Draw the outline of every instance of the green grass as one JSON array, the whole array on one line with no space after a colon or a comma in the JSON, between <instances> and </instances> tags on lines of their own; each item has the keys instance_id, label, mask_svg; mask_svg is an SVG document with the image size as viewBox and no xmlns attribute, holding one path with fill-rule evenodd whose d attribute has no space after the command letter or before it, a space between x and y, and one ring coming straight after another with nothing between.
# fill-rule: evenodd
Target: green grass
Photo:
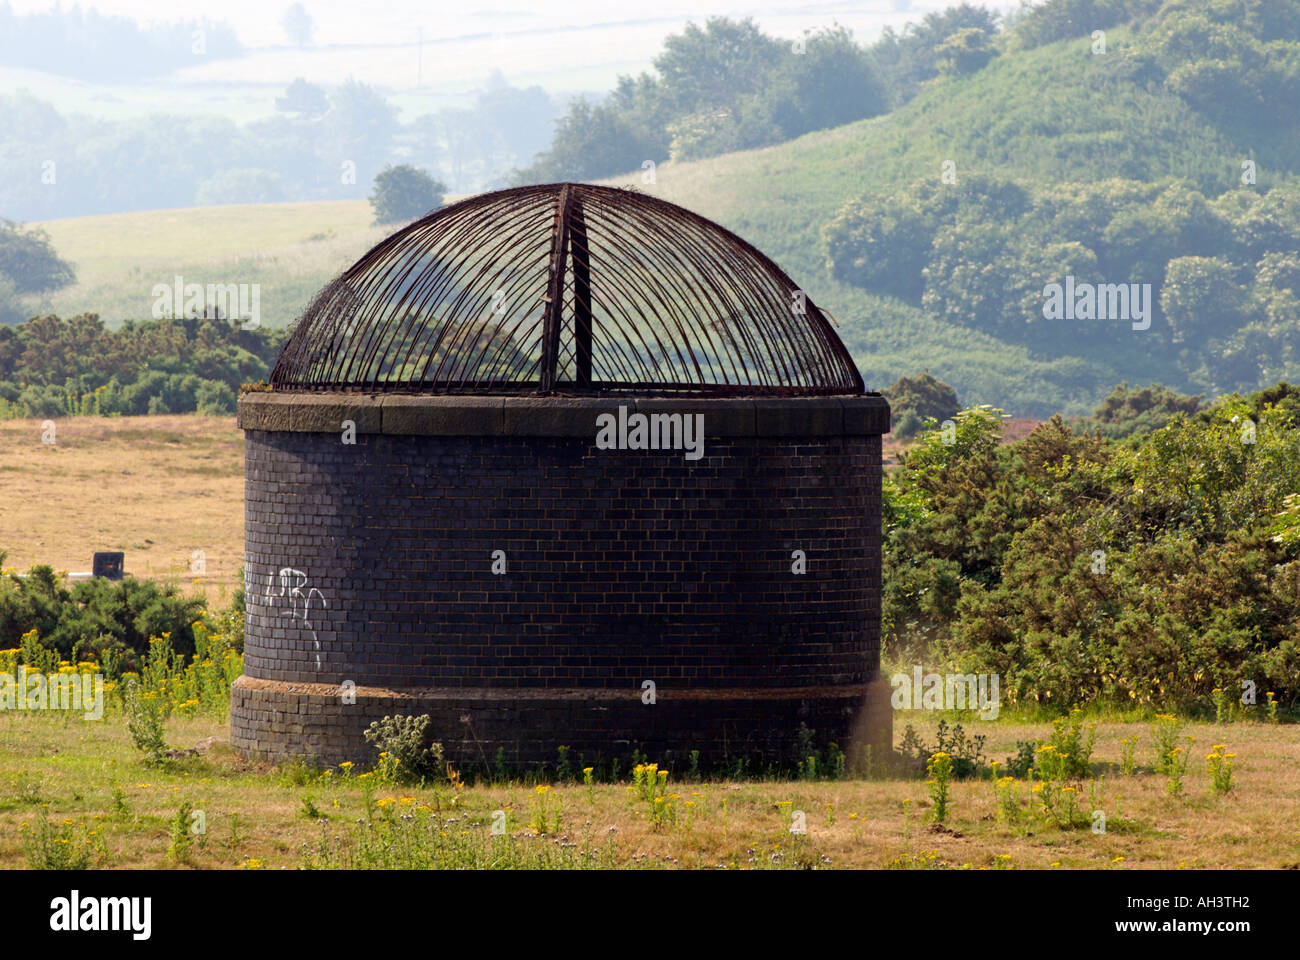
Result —
<instances>
[{"instance_id":1,"label":"green grass","mask_svg":"<svg viewBox=\"0 0 1300 960\"><path fill-rule=\"evenodd\" d=\"M165 729L169 744L183 748L218 737L204 753L150 767L133 747L116 706L98 723L71 716L0 713L0 869L32 866L32 838L47 821L46 853L62 832L94 852L94 866L119 868L213 869L302 867L567 869L612 868L784 869L798 866L867 868L993 866L1006 856L1012 868L1275 868L1300 866L1300 844L1289 816L1299 796L1300 731L1292 724L1187 724L1197 743L1182 796L1169 796L1165 777L1151 771L1153 748L1148 724L1099 723L1090 780L1075 784L1080 805L1098 788L1109 824L1105 835L1091 832L1086 815L1070 828L1046 823L1030 801L1030 785L1021 781L1016 822L1003 821L990 775L951 783L950 808L942 829L934 827L926 783L898 773L867 779L690 781L674 770L666 791L675 795L672 814L655 822L648 804L624 783L559 783L544 778L455 786L400 787L315 771L297 763L279 767L245 761L223 744L229 728L221 718L172 718ZM967 732L987 736L986 756L999 760L1013 752L1017 740L1047 738L1050 725L966 720ZM1216 742L1236 753L1233 790L1223 797L1211 793L1203 755ZM175 824L185 805L202 813L204 830L177 847ZM1118 771L1121 737L1137 735L1139 768L1131 777ZM935 716L899 715L895 739L905 723L916 723L926 743L933 739ZM790 834L791 811L806 813L806 835Z\"/></svg>"},{"instance_id":2,"label":"green grass","mask_svg":"<svg viewBox=\"0 0 1300 960\"><path fill-rule=\"evenodd\" d=\"M60 255L74 264L78 283L49 297L43 307L62 316L95 311L113 327L126 318L147 319L151 314L154 284L172 284L176 274L189 283L260 283L263 323L281 327L296 317L319 288L390 231L371 226L372 212L366 200L189 208L63 219L42 223Z\"/></svg>"}]
</instances>

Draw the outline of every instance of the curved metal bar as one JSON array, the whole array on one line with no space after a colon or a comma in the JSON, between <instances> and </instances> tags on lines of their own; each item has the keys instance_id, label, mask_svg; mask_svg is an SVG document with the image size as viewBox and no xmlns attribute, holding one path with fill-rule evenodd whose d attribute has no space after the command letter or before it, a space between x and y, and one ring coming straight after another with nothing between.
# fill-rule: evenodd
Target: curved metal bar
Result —
<instances>
[{"instance_id":1,"label":"curved metal bar","mask_svg":"<svg viewBox=\"0 0 1300 960\"><path fill-rule=\"evenodd\" d=\"M738 395L860 394L865 390L857 368L822 310L771 260L734 233L690 211L637 191L574 183L529 186L482 194L433 212L378 243L311 300L271 371L271 386L284 389L383 392L567 392Z\"/></svg>"}]
</instances>

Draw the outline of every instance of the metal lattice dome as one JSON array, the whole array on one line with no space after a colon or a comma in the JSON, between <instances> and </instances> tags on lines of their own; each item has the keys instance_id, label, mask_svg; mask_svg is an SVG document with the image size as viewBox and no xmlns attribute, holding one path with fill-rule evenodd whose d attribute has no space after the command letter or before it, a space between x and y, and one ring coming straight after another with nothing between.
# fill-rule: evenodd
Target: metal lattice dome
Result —
<instances>
[{"instance_id":1,"label":"metal lattice dome","mask_svg":"<svg viewBox=\"0 0 1300 960\"><path fill-rule=\"evenodd\" d=\"M285 390L441 393L577 393L842 395L863 393L862 378L823 311L768 257L723 227L676 205L630 190L563 182L482 194L435 211L382 241L319 293L302 316L270 376L272 387Z\"/></svg>"}]
</instances>

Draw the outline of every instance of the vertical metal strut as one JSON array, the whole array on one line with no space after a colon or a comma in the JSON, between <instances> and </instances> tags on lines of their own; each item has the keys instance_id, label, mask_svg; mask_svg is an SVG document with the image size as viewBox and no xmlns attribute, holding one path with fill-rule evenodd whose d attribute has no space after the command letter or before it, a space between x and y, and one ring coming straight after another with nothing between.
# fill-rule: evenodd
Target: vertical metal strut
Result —
<instances>
[{"instance_id":1,"label":"vertical metal strut","mask_svg":"<svg viewBox=\"0 0 1300 960\"><path fill-rule=\"evenodd\" d=\"M571 213L572 196L570 185L565 183L559 192L553 226L549 262L549 276L544 317L543 330L540 392L544 394L552 392L556 381L559 349L559 340L563 308L564 276L566 271Z\"/></svg>"},{"instance_id":2,"label":"vertical metal strut","mask_svg":"<svg viewBox=\"0 0 1300 960\"><path fill-rule=\"evenodd\" d=\"M590 388L592 384L592 305L590 279L591 262L582 200L578 196L573 202L569 238L574 280L574 315L573 322L575 345L575 381L579 388Z\"/></svg>"}]
</instances>

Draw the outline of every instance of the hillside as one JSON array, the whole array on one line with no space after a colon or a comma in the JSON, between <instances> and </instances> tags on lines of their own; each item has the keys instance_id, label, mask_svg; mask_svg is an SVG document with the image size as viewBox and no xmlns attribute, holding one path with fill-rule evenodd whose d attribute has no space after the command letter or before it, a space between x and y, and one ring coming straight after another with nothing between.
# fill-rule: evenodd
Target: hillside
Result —
<instances>
[{"instance_id":1,"label":"hillside","mask_svg":"<svg viewBox=\"0 0 1300 960\"><path fill-rule=\"evenodd\" d=\"M657 167L655 184L642 184L640 173L607 181L632 185L716 219L771 255L839 321L839 331L873 389L925 367L957 388L963 404L990 403L1022 416L1090 412L1114 383L1161 381L1188 392L1217 392L1215 376L1188 373L1205 342L1162 352L1125 331L1044 345L942 319L918 304L877 294L831 279L824 229L856 197L888 197L928 180L937 182L944 162L953 162L958 184L981 178L1007 179L1049 198L1064 185L1118 178L1143 184L1177 177L1210 200L1236 187L1243 157L1255 159L1259 173L1253 192L1295 182L1300 144L1285 124L1233 132L1192 108L1154 74L1141 40L1127 27L1107 30L1107 54L1094 56L1087 37L1002 54L974 74L933 80L914 100L891 114L810 135L777 146ZM48 222L56 250L77 263L79 284L54 296L47 306L62 315L93 309L114 323L122 316L146 316L152 286L181 273L187 280L261 283L264 321L277 327L291 320L319 287L386 232L368 225L368 209L360 202L208 208L166 212L166 222L149 213ZM1006 275L1003 283L1024 283L1024 276ZM1163 277L1151 276L1158 294Z\"/></svg>"},{"instance_id":2,"label":"hillside","mask_svg":"<svg viewBox=\"0 0 1300 960\"><path fill-rule=\"evenodd\" d=\"M768 148L657 168L654 187L642 186L638 175L612 180L649 190L721 222L769 253L840 321L839 331L870 384L880 388L898 376L925 368L957 388L963 403L990 403L1024 415L1088 411L1114 383L1160 380L1189 389L1195 387L1168 364L1157 364L1141 345L1106 344L1068 354L1044 355L966 327L943 322L900 300L872 295L829 278L822 230L848 199L865 194L884 196L928 177L937 181L944 161L955 162L958 179L987 174L1038 186L1121 177L1133 180L1184 177L1209 196L1234 187L1242 157L1258 159L1261 189L1286 179L1273 171L1298 169L1300 146L1282 130L1264 130L1248 144L1237 144L1179 98L1131 79L1123 54L1134 42L1128 29L1108 30L1108 56L1094 57L1085 38L1001 56L973 76L935 81L916 99L896 112Z\"/></svg>"},{"instance_id":3,"label":"hillside","mask_svg":"<svg viewBox=\"0 0 1300 960\"><path fill-rule=\"evenodd\" d=\"M258 283L261 287L261 308L264 322L277 327L289 322L321 285L389 231L369 225L373 214L365 201L326 202L202 207L50 220L42 224L59 254L75 266L77 283L46 298L41 310L66 316L82 312L96 312L114 327L124 318L143 319L150 317L154 284L172 284L176 275L196 283Z\"/></svg>"}]
</instances>

